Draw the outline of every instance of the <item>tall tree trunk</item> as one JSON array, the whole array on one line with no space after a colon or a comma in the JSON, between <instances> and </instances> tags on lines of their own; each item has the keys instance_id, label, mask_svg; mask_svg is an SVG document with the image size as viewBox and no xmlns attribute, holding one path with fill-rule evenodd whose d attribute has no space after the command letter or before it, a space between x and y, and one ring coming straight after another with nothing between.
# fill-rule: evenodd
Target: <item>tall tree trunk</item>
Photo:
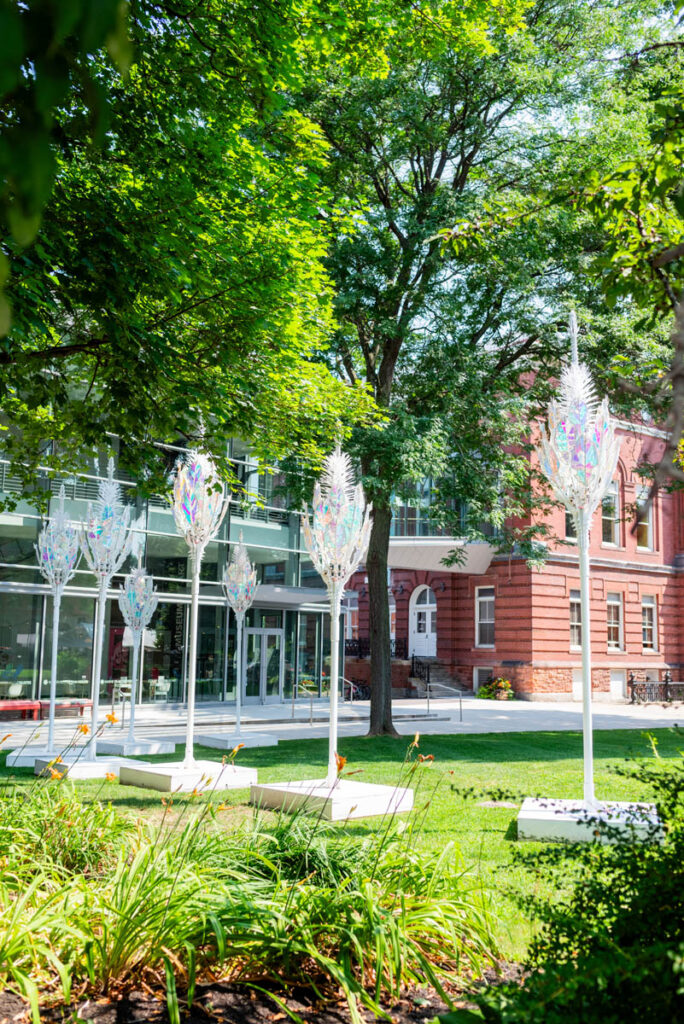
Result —
<instances>
[{"instance_id":1,"label":"tall tree trunk","mask_svg":"<svg viewBox=\"0 0 684 1024\"><path fill-rule=\"evenodd\" d=\"M389 506L379 506L374 503L372 527L366 563L369 593L371 700L369 735L398 735L392 721L392 692L389 607L387 581L388 550L392 512Z\"/></svg>"}]
</instances>

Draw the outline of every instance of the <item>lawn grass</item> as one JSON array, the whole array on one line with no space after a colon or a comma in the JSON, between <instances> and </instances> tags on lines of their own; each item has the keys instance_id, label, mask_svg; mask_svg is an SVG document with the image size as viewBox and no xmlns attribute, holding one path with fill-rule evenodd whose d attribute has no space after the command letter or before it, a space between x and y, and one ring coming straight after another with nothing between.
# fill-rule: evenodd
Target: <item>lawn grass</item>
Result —
<instances>
[{"instance_id":1,"label":"lawn grass","mask_svg":"<svg viewBox=\"0 0 684 1024\"><path fill-rule=\"evenodd\" d=\"M546 732L465 735L431 735L420 738L420 753L434 756L435 760L420 766L417 808L429 802L418 843L439 850L454 841L497 918L496 931L504 954L512 958L520 957L530 937L530 926L514 903L510 891L528 891L533 883L522 868L511 863L517 807L482 807L483 797L465 798L452 787L513 791L522 796L582 797L582 737L580 732ZM623 759L654 756L647 734L636 730L596 731L594 739L596 791L600 799L635 799L649 796L636 782L616 775L612 769ZM282 741L277 747L242 749L237 762L258 769L260 782L322 777L327 766L327 739ZM391 784L397 782L408 744L407 739L353 737L340 739L340 753L348 759L345 771L361 769L360 780ZM161 815L161 794L108 782L92 781L75 784L85 798L98 796L126 814L156 818ZM249 814L247 790L227 793L228 808L218 818L227 829ZM674 730L662 729L648 733L657 738L659 754L665 758L677 757L683 741ZM29 786L35 779L30 769L6 769L2 758L0 785ZM380 826L372 819L337 826L360 836ZM221 761L217 750L196 745L196 757ZM175 757L164 755L148 758L154 761L182 760L183 748L179 747ZM191 797L177 793L173 802L179 810Z\"/></svg>"}]
</instances>

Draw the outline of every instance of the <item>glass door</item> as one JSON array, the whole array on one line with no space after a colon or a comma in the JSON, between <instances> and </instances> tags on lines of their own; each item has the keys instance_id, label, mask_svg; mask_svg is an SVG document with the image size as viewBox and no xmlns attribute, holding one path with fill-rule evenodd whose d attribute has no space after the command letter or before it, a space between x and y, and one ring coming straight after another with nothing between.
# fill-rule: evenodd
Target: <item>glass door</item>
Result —
<instances>
[{"instance_id":1,"label":"glass door","mask_svg":"<svg viewBox=\"0 0 684 1024\"><path fill-rule=\"evenodd\" d=\"M248 628L245 632L245 691L243 697L245 703L275 703L282 700L283 661L284 651L283 630L256 629Z\"/></svg>"}]
</instances>

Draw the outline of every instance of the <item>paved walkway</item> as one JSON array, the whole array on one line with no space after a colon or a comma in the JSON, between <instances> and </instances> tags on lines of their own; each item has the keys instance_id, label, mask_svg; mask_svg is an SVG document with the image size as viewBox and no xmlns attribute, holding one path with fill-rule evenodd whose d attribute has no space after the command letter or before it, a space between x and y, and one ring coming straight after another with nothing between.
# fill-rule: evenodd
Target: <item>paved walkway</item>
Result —
<instances>
[{"instance_id":1,"label":"paved walkway","mask_svg":"<svg viewBox=\"0 0 684 1024\"><path fill-rule=\"evenodd\" d=\"M460 734L537 731L582 730L582 705L574 702L561 703L484 701L470 697L463 699L461 721L458 700L443 698L431 700L431 718L426 718L426 700L398 700L394 702L394 718L397 731L410 737L417 731L426 734ZM243 728L272 732L283 740L326 736L328 725L328 702L314 703L313 708L303 702L296 705L293 719L291 704L248 706L243 713ZM593 705L594 729L652 729L684 724L684 704L660 705L634 705L600 702ZM136 712L136 734L141 738L172 737L182 743L185 729L185 707L176 705L142 705ZM233 708L220 703L198 704L196 711L196 741L201 742L202 731L232 731L235 719ZM368 730L369 702L340 705L339 734L345 736L364 735ZM0 736L11 733L4 748L24 745L37 726L33 721L0 721ZM71 740L79 720L60 718L56 725L57 745L65 745ZM113 738L122 731L118 723L107 727L106 733ZM47 736L47 721L40 724L39 742ZM110 708L106 705L101 708L101 721ZM128 725L128 707L123 725ZM115 711L120 717L120 705Z\"/></svg>"}]
</instances>

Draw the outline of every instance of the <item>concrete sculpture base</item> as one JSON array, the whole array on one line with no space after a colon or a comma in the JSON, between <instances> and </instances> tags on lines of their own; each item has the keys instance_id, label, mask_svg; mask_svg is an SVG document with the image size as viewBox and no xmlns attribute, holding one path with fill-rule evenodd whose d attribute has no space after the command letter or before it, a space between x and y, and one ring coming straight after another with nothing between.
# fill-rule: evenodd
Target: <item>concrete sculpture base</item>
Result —
<instances>
[{"instance_id":1,"label":"concrete sculpture base","mask_svg":"<svg viewBox=\"0 0 684 1024\"><path fill-rule=\"evenodd\" d=\"M198 744L230 752L240 745L246 748L252 747L273 746L278 744L278 737L271 733L246 731L239 734L234 733L198 734L197 739Z\"/></svg>"},{"instance_id":2,"label":"concrete sculpture base","mask_svg":"<svg viewBox=\"0 0 684 1024\"><path fill-rule=\"evenodd\" d=\"M319 815L326 820L333 821L379 816L412 810L414 795L412 789L358 782L340 779L332 786L324 779L294 782L253 785L251 789L250 803L266 808L294 811L300 808Z\"/></svg>"},{"instance_id":3,"label":"concrete sculpture base","mask_svg":"<svg viewBox=\"0 0 684 1024\"><path fill-rule=\"evenodd\" d=\"M632 836L639 839L659 839L661 824L654 804L617 802L603 803L593 809L580 800L526 798L518 815L518 838L526 840L578 842L596 841L605 842L616 841L619 835ZM604 823L608 830L603 830Z\"/></svg>"},{"instance_id":4,"label":"concrete sculpture base","mask_svg":"<svg viewBox=\"0 0 684 1024\"><path fill-rule=\"evenodd\" d=\"M55 770L65 774L72 780L80 780L104 778L109 772L119 777L121 769L126 766L143 765L143 762L112 756L98 756L93 760L88 760L84 754L79 758L67 756L62 760L54 765ZM53 758L36 759L34 767L35 774L39 775L52 764Z\"/></svg>"},{"instance_id":5,"label":"concrete sculpture base","mask_svg":"<svg viewBox=\"0 0 684 1024\"><path fill-rule=\"evenodd\" d=\"M186 767L182 762L149 764L130 762L119 772L119 782L124 785L130 785L157 790L163 792L207 792L246 788L257 782L257 769L238 766L212 761L195 761L192 766Z\"/></svg>"},{"instance_id":6,"label":"concrete sculpture base","mask_svg":"<svg viewBox=\"0 0 684 1024\"><path fill-rule=\"evenodd\" d=\"M126 739L120 740L106 740L98 741L98 751L108 754L116 754L124 756L143 756L157 754L164 754L175 753L176 743L168 740L138 740L130 741Z\"/></svg>"},{"instance_id":7,"label":"concrete sculpture base","mask_svg":"<svg viewBox=\"0 0 684 1024\"><path fill-rule=\"evenodd\" d=\"M6 767L34 767L37 759L48 761L52 760L58 756L58 752L50 753L45 746L28 746L11 751L7 754L6 763Z\"/></svg>"}]
</instances>

